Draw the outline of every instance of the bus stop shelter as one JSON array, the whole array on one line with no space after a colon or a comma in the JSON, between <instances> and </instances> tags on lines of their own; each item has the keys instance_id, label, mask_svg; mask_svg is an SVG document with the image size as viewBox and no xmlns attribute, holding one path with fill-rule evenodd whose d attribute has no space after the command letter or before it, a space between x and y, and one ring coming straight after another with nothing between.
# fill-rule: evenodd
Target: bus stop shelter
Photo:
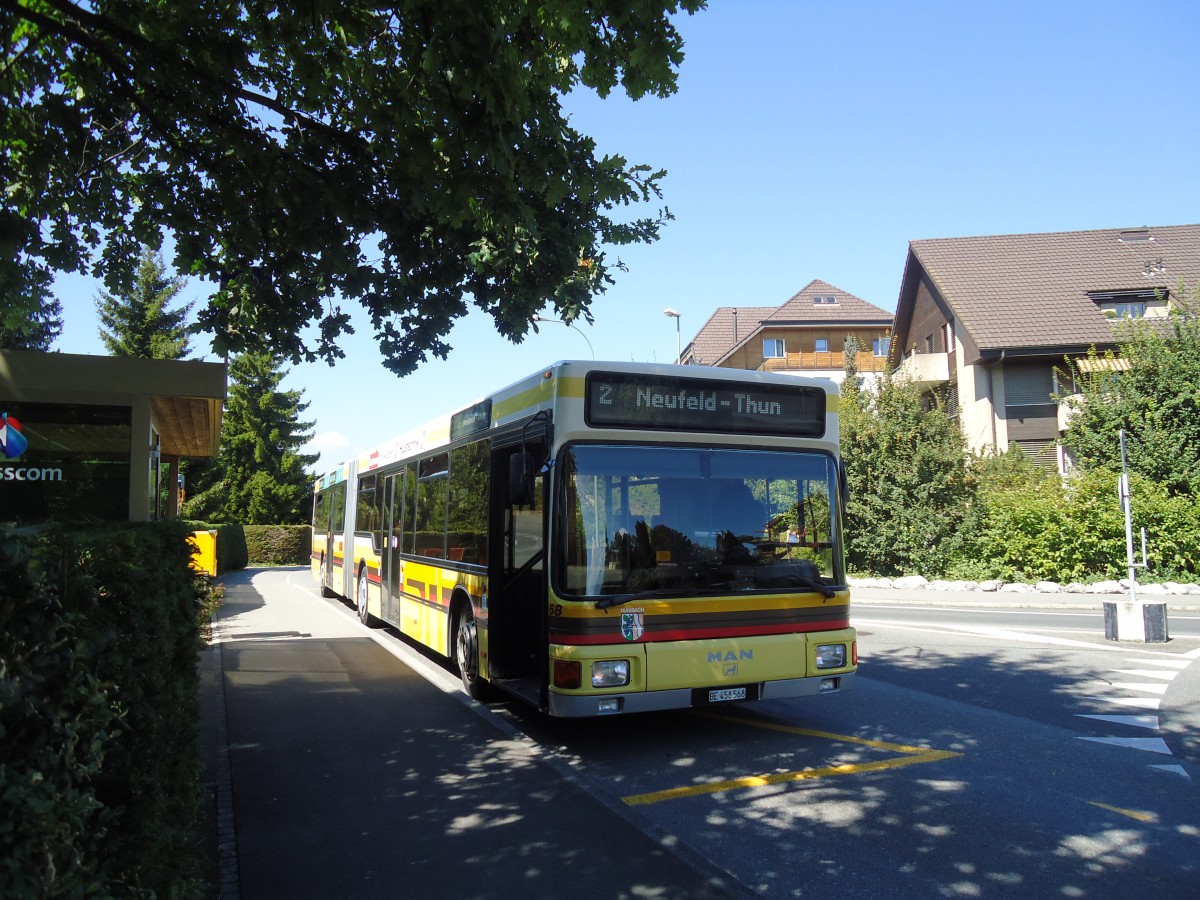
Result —
<instances>
[{"instance_id":1,"label":"bus stop shelter","mask_svg":"<svg viewBox=\"0 0 1200 900\"><path fill-rule=\"evenodd\" d=\"M228 371L224 363L140 359L30 351L0 351L0 495L5 510L0 519L24 524L56 519L86 519L142 521L177 517L180 503L179 460L215 456L218 450Z\"/></svg>"}]
</instances>

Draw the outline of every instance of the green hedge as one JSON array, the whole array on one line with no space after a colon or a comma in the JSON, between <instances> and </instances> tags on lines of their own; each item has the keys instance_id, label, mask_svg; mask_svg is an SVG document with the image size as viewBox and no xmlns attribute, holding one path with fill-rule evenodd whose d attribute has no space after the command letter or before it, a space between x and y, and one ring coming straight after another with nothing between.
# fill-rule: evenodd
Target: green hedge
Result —
<instances>
[{"instance_id":1,"label":"green hedge","mask_svg":"<svg viewBox=\"0 0 1200 900\"><path fill-rule=\"evenodd\" d=\"M962 557L950 568L949 577L1027 581L1048 580L1063 582L1121 578L1127 576L1124 516L1118 500L1118 473L1098 469L1064 481L1051 477L1017 477L1010 483L983 489ZM1138 577L1146 581L1194 581L1200 573L1200 505L1190 498L1170 495L1165 487L1136 474L1130 476L1134 523L1139 532L1134 544L1140 560L1140 528L1146 528L1149 566Z\"/></svg>"},{"instance_id":2,"label":"green hedge","mask_svg":"<svg viewBox=\"0 0 1200 900\"><path fill-rule=\"evenodd\" d=\"M0 792L5 801L0 824L0 896L200 897L203 893L198 831L201 811L197 653L199 645L198 612L208 581L190 572L189 527L179 523L149 523L80 530L49 530L33 535L9 532L0 538Z\"/></svg>"},{"instance_id":3,"label":"green hedge","mask_svg":"<svg viewBox=\"0 0 1200 900\"><path fill-rule=\"evenodd\" d=\"M255 565L276 566L309 565L311 556L311 525L286 525L266 526L243 526L245 544L247 548L249 561Z\"/></svg>"}]
</instances>

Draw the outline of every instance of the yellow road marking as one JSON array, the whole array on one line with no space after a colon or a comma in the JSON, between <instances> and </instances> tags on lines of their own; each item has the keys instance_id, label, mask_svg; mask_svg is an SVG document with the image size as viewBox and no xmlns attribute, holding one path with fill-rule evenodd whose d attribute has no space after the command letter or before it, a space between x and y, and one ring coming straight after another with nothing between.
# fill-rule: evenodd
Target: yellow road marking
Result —
<instances>
[{"instance_id":1,"label":"yellow road marking","mask_svg":"<svg viewBox=\"0 0 1200 900\"><path fill-rule=\"evenodd\" d=\"M1157 822L1158 818L1155 813L1126 809L1095 801L1087 801L1090 805L1126 816L1138 821L1150 823Z\"/></svg>"},{"instance_id":2,"label":"yellow road marking","mask_svg":"<svg viewBox=\"0 0 1200 900\"><path fill-rule=\"evenodd\" d=\"M773 774L749 776L706 784L693 785L627 796L621 799L629 806L644 805L706 794L794 782L824 777L862 773L931 762L962 756L958 752L935 750L765 722L758 722L740 717L698 713L706 717L765 729L857 744L906 755L871 762L841 765Z\"/></svg>"}]
</instances>

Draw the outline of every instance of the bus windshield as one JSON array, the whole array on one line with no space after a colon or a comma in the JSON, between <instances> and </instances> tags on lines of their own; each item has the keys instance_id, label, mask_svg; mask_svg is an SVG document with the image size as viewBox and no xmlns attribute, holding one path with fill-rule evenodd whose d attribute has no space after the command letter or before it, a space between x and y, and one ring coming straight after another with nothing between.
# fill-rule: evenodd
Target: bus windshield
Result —
<instances>
[{"instance_id":1,"label":"bus windshield","mask_svg":"<svg viewBox=\"0 0 1200 900\"><path fill-rule=\"evenodd\" d=\"M558 588L565 597L609 597L646 592L704 594L740 591L818 591L831 597L831 585L844 583L836 498L835 462L831 455L817 451L780 451L682 447L589 445L568 445L561 458L565 534L559 548Z\"/></svg>"}]
</instances>

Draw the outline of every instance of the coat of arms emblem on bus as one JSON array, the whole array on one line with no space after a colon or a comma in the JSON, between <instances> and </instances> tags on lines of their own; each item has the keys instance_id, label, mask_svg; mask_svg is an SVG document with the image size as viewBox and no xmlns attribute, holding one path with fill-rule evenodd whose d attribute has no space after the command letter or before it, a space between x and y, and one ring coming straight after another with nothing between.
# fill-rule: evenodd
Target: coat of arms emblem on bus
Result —
<instances>
[{"instance_id":1,"label":"coat of arms emblem on bus","mask_svg":"<svg viewBox=\"0 0 1200 900\"><path fill-rule=\"evenodd\" d=\"M624 639L628 641L635 641L640 639L644 633L644 612L639 610L637 611L624 611L621 615L621 633Z\"/></svg>"},{"instance_id":2,"label":"coat of arms emblem on bus","mask_svg":"<svg viewBox=\"0 0 1200 900\"><path fill-rule=\"evenodd\" d=\"M14 459L20 457L28 447L28 440L23 434L20 422L5 412L0 417L0 446L3 450L3 456L7 459Z\"/></svg>"}]
</instances>

